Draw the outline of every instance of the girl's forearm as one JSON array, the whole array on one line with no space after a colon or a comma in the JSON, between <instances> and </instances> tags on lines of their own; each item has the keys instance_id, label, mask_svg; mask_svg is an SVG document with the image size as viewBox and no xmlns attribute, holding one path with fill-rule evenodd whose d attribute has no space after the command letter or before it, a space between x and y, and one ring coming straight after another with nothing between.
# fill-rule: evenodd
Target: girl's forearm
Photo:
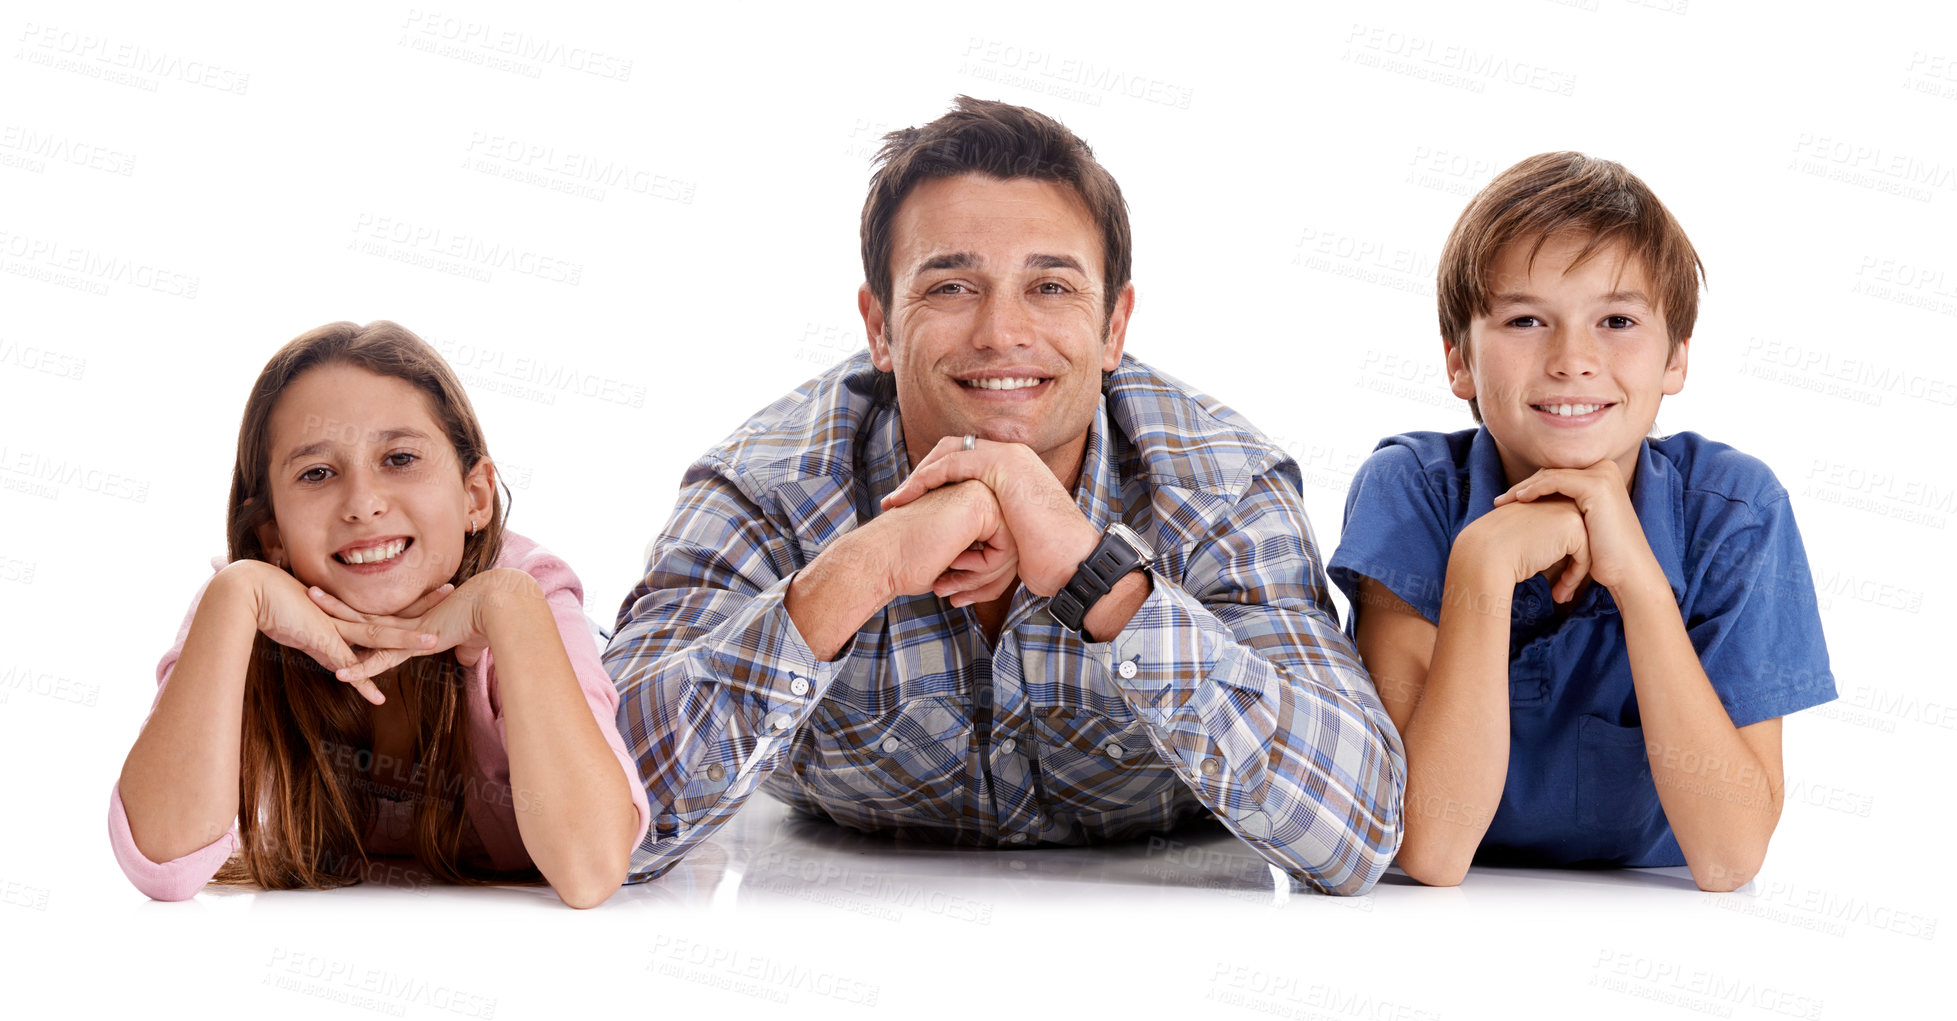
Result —
<instances>
[{"instance_id":1,"label":"girl's forearm","mask_svg":"<svg viewBox=\"0 0 1957 1021\"><path fill-rule=\"evenodd\" d=\"M202 848L227 833L237 817L243 694L246 672L258 630L255 587L246 568L236 565L217 574L201 598L181 654L126 760L117 785L137 849L152 862L166 862Z\"/></svg>"},{"instance_id":2,"label":"girl's forearm","mask_svg":"<svg viewBox=\"0 0 1957 1021\"><path fill-rule=\"evenodd\" d=\"M513 800L520 834L532 861L565 902L574 907L596 906L616 891L626 876L638 818L623 769L601 732L564 650L562 635L537 583L529 575L510 570L490 580L479 611L494 663L505 722Z\"/></svg>"}]
</instances>

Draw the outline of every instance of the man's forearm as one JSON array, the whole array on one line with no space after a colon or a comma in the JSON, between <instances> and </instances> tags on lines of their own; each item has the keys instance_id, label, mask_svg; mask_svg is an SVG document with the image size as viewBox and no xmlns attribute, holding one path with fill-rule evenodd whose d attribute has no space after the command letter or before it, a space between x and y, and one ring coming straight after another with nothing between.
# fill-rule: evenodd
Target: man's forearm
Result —
<instances>
[{"instance_id":1,"label":"man's forearm","mask_svg":"<svg viewBox=\"0 0 1957 1021\"><path fill-rule=\"evenodd\" d=\"M1668 584L1661 575L1612 592L1623 619L1631 669L1654 785L1669 823L1699 887L1710 890L1730 890L1750 881L1762 862L1781 809L1781 796L1764 764L1731 721L1699 662Z\"/></svg>"},{"instance_id":2,"label":"man's forearm","mask_svg":"<svg viewBox=\"0 0 1957 1021\"><path fill-rule=\"evenodd\" d=\"M834 661L862 625L895 597L883 585L889 574L882 559L892 551L878 543L868 526L839 538L793 577L784 603L787 614L816 658L822 662Z\"/></svg>"}]
</instances>

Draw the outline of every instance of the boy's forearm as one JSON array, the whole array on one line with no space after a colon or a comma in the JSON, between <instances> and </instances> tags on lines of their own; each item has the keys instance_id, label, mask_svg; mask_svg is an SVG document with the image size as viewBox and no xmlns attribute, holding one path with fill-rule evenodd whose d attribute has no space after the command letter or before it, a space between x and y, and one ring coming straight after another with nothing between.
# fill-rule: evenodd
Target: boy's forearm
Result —
<instances>
[{"instance_id":1,"label":"boy's forearm","mask_svg":"<svg viewBox=\"0 0 1957 1021\"><path fill-rule=\"evenodd\" d=\"M181 654L154 709L128 755L117 785L137 849L152 862L168 862L205 846L228 831L237 816L244 679L257 632L253 595L242 573L223 572L203 594Z\"/></svg>"},{"instance_id":2,"label":"boy's forearm","mask_svg":"<svg viewBox=\"0 0 1957 1021\"><path fill-rule=\"evenodd\" d=\"M1509 753L1509 703L1507 673L1512 583L1503 573L1488 570L1470 551L1460 551L1450 559L1432 660L1420 702L1414 708L1403 733L1408 762L1405 838L1398 857L1401 868L1417 880L1434 885L1456 885L1465 874L1492 818L1505 784Z\"/></svg>"},{"instance_id":3,"label":"boy's forearm","mask_svg":"<svg viewBox=\"0 0 1957 1021\"><path fill-rule=\"evenodd\" d=\"M497 599L485 622L504 712L513 802L520 836L533 862L567 905L590 907L609 897L625 879L637 817L623 769L602 735L563 648L562 636L539 590L521 598Z\"/></svg>"},{"instance_id":4,"label":"boy's forearm","mask_svg":"<svg viewBox=\"0 0 1957 1021\"><path fill-rule=\"evenodd\" d=\"M1710 890L1729 890L1748 882L1760 866L1781 809L1781 792L1764 764L1731 721L1699 662L1668 584L1660 574L1612 590L1624 624L1630 664L1654 784L1667 819L1699 887Z\"/></svg>"}]
</instances>

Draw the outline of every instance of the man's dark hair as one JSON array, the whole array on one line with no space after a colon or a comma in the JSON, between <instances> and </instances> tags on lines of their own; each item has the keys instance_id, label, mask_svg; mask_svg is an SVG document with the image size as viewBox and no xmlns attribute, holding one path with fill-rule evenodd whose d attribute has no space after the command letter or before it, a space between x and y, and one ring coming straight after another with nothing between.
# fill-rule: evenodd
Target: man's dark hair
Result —
<instances>
[{"instance_id":1,"label":"man's dark hair","mask_svg":"<svg viewBox=\"0 0 1957 1021\"><path fill-rule=\"evenodd\" d=\"M885 135L862 212L861 245L866 279L874 298L889 314L894 286L891 265L893 223L904 199L920 182L977 172L1001 180L1026 178L1065 183L1081 198L1100 230L1103 242L1105 315L1110 317L1132 270L1131 236L1126 204L1113 177L1096 161L1089 146L1055 119L1027 108L960 95L951 111L924 126L901 129Z\"/></svg>"}]
</instances>

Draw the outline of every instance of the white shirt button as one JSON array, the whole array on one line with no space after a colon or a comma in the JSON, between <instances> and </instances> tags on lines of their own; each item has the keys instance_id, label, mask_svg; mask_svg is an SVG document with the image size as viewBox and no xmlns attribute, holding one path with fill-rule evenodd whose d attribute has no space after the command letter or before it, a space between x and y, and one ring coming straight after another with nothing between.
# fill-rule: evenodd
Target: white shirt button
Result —
<instances>
[{"instance_id":1,"label":"white shirt button","mask_svg":"<svg viewBox=\"0 0 1957 1021\"><path fill-rule=\"evenodd\" d=\"M1119 761L1125 757L1126 751L1121 745L1112 743L1104 747L1105 754L1111 759Z\"/></svg>"},{"instance_id":2,"label":"white shirt button","mask_svg":"<svg viewBox=\"0 0 1957 1021\"><path fill-rule=\"evenodd\" d=\"M766 725L770 730L778 732L788 730L791 724L791 719L787 714L779 713L769 714L766 720Z\"/></svg>"},{"instance_id":3,"label":"white shirt button","mask_svg":"<svg viewBox=\"0 0 1957 1021\"><path fill-rule=\"evenodd\" d=\"M1213 777L1219 774L1221 766L1218 760L1213 758L1205 758L1200 764L1199 769L1203 775Z\"/></svg>"},{"instance_id":4,"label":"white shirt button","mask_svg":"<svg viewBox=\"0 0 1957 1021\"><path fill-rule=\"evenodd\" d=\"M999 750L1001 754L1010 755L1016 750L1016 740L1007 737L999 746Z\"/></svg>"},{"instance_id":5,"label":"white shirt button","mask_svg":"<svg viewBox=\"0 0 1957 1021\"><path fill-rule=\"evenodd\" d=\"M719 763L713 763L707 768L706 773L708 780L712 782L718 782L724 779L725 775L725 768Z\"/></svg>"},{"instance_id":6,"label":"white shirt button","mask_svg":"<svg viewBox=\"0 0 1957 1021\"><path fill-rule=\"evenodd\" d=\"M887 738L881 743L880 748L887 755L894 755L900 749L901 744L895 737Z\"/></svg>"},{"instance_id":7,"label":"white shirt button","mask_svg":"<svg viewBox=\"0 0 1957 1021\"><path fill-rule=\"evenodd\" d=\"M810 685L807 679L798 675L792 675L789 687L792 694L798 697L805 696L810 692Z\"/></svg>"},{"instance_id":8,"label":"white shirt button","mask_svg":"<svg viewBox=\"0 0 1957 1021\"><path fill-rule=\"evenodd\" d=\"M1121 662L1117 670L1118 674L1124 679L1133 679L1139 671L1134 661L1130 660Z\"/></svg>"},{"instance_id":9,"label":"white shirt button","mask_svg":"<svg viewBox=\"0 0 1957 1021\"><path fill-rule=\"evenodd\" d=\"M1025 842L1028 838L1024 832L1019 832L1011 835L1009 842L1017 844Z\"/></svg>"}]
</instances>

